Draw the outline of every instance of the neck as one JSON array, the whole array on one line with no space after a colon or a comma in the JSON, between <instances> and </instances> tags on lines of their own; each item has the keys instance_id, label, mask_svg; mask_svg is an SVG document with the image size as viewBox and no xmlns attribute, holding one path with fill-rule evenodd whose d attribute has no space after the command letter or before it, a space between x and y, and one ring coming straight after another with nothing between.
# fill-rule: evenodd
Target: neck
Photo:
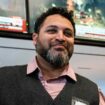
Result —
<instances>
[{"instance_id":1,"label":"neck","mask_svg":"<svg viewBox=\"0 0 105 105\"><path fill-rule=\"evenodd\" d=\"M57 69L52 66L52 65L47 62L39 55L37 57L37 61L38 65L40 68L43 76L45 80L56 78L60 76L67 66L66 67L58 68Z\"/></svg>"}]
</instances>

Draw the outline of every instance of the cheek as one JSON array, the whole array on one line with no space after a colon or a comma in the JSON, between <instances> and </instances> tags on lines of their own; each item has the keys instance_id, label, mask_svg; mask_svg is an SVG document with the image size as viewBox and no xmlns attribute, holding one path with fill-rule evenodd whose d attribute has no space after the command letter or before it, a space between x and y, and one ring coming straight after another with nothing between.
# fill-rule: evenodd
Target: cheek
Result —
<instances>
[{"instance_id":1,"label":"cheek","mask_svg":"<svg viewBox=\"0 0 105 105\"><path fill-rule=\"evenodd\" d=\"M74 38L72 38L68 40L68 43L71 45L75 44L74 43Z\"/></svg>"},{"instance_id":2,"label":"cheek","mask_svg":"<svg viewBox=\"0 0 105 105\"><path fill-rule=\"evenodd\" d=\"M48 49L50 45L49 40L46 38L42 38L44 37L40 38L39 36L38 41L39 45L45 48L46 49Z\"/></svg>"},{"instance_id":3,"label":"cheek","mask_svg":"<svg viewBox=\"0 0 105 105\"><path fill-rule=\"evenodd\" d=\"M69 40L67 41L68 45L67 43L68 47L68 50L71 50L73 48L74 44L74 39Z\"/></svg>"}]
</instances>

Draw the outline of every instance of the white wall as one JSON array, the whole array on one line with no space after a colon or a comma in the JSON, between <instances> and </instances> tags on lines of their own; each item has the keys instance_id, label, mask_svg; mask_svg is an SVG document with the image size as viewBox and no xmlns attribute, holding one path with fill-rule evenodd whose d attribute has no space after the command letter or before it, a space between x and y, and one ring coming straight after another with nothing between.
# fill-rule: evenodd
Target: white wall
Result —
<instances>
[{"instance_id":1,"label":"white wall","mask_svg":"<svg viewBox=\"0 0 105 105\"><path fill-rule=\"evenodd\" d=\"M0 66L16 65L24 64L28 62L34 55L35 54L34 47L32 41L28 40L11 39L9 38L0 38Z\"/></svg>"}]
</instances>

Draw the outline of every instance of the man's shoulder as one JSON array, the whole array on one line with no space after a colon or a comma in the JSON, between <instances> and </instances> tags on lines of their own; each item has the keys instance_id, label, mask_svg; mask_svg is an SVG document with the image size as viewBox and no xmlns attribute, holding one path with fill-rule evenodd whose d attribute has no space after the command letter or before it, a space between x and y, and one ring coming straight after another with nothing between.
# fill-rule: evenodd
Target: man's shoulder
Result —
<instances>
[{"instance_id":1,"label":"man's shoulder","mask_svg":"<svg viewBox=\"0 0 105 105\"><path fill-rule=\"evenodd\" d=\"M22 82L26 76L26 67L28 66L24 65L19 65L21 66L11 66L1 67L0 70L0 94L3 92L4 95L5 93L4 91L9 91L7 93L10 94L12 94L9 92L13 92L16 91L19 87L21 83L22 85Z\"/></svg>"},{"instance_id":2,"label":"man's shoulder","mask_svg":"<svg viewBox=\"0 0 105 105\"><path fill-rule=\"evenodd\" d=\"M0 77L4 77L11 76L16 74L21 73L26 71L27 65L17 65L15 66L9 66L1 67L0 70Z\"/></svg>"},{"instance_id":3,"label":"man's shoulder","mask_svg":"<svg viewBox=\"0 0 105 105\"><path fill-rule=\"evenodd\" d=\"M26 63L25 65L21 65L9 66L0 67L0 72L1 72L5 71L3 72L8 71L10 70L11 71L20 69L25 68L27 67Z\"/></svg>"},{"instance_id":4,"label":"man's shoulder","mask_svg":"<svg viewBox=\"0 0 105 105\"><path fill-rule=\"evenodd\" d=\"M77 82L82 83L85 85L86 84L87 84L90 85L88 84L96 86L98 85L93 81L87 77L83 76L79 74L76 74L77 80Z\"/></svg>"}]
</instances>

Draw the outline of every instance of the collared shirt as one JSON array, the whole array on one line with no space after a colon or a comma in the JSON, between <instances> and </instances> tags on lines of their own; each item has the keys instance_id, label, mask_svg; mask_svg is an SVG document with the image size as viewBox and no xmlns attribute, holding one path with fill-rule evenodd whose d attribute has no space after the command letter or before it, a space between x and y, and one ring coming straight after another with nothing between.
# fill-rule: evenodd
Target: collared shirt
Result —
<instances>
[{"instance_id":1,"label":"collared shirt","mask_svg":"<svg viewBox=\"0 0 105 105\"><path fill-rule=\"evenodd\" d=\"M35 71L35 69L36 71L38 67L39 71L39 74L38 75L41 82L44 87L54 100L55 97L56 99L56 97L60 92L63 88L67 81L65 80L67 79L62 77L67 76L69 77L76 82L77 81L76 76L73 69L72 69L70 65L69 66L68 68L64 70L64 71L60 76L60 77L55 78L48 80L46 80L44 79L40 69L38 66L36 59L35 58L30 62L28 63L27 70L27 74L29 74ZM100 104L98 105L105 105L105 98L101 91L99 91Z\"/></svg>"}]
</instances>

